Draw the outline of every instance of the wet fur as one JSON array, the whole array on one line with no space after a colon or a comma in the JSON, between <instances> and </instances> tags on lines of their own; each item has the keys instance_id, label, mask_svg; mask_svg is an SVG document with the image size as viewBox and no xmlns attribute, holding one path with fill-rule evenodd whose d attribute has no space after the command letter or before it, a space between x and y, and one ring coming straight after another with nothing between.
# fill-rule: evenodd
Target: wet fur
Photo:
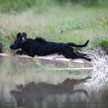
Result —
<instances>
[{"instance_id":1,"label":"wet fur","mask_svg":"<svg viewBox=\"0 0 108 108\"><path fill-rule=\"evenodd\" d=\"M87 42L82 45L78 45L74 43L60 43L48 41L40 37L38 37L35 39L27 38L27 34L25 33L19 33L18 32L17 37L15 41L10 47L12 49L22 49L20 50L16 50L18 51L14 54L18 54L20 55L25 54L30 56L33 57L36 55L40 56L44 56L57 53L58 54L62 55L66 58L71 59L77 59L79 58L84 59L88 61L91 61L91 59L87 57L84 57L87 55L74 50L72 47L86 47L89 41L88 39Z\"/></svg>"}]
</instances>

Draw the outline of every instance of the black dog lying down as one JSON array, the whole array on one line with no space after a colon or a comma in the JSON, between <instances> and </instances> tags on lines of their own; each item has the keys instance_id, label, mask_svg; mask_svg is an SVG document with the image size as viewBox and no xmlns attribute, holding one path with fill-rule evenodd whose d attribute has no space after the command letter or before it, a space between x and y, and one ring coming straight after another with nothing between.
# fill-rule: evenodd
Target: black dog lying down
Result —
<instances>
[{"instance_id":1,"label":"black dog lying down","mask_svg":"<svg viewBox=\"0 0 108 108\"><path fill-rule=\"evenodd\" d=\"M23 32L22 34L20 33L17 34L17 37L13 44L9 47L12 49L20 49L22 50L18 50L15 54L19 54L20 55L25 54L30 56L33 57L36 55L40 56L44 56L56 53L59 54L63 55L64 57L70 59L68 58L73 59L77 59L79 58L84 59L88 61L91 61L91 59L86 57L85 58L86 54L84 54L80 53L76 51L71 47L83 47L87 46L87 45L89 41L89 39L85 44L81 45L78 45L74 43L58 43L45 40L39 37L38 37L35 39L33 39L27 38L27 34Z\"/></svg>"}]
</instances>

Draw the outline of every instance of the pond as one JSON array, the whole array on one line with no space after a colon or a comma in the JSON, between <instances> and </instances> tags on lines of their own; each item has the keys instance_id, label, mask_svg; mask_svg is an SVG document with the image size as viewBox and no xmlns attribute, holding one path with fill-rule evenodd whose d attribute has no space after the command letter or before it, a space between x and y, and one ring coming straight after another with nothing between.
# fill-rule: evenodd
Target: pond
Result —
<instances>
[{"instance_id":1,"label":"pond","mask_svg":"<svg viewBox=\"0 0 108 108\"><path fill-rule=\"evenodd\" d=\"M0 57L0 108L108 108L108 78L108 71L107 66L103 65L108 63L107 59L101 60L101 57L98 62L97 59L90 63L86 62L82 63L74 63L67 61L58 61L44 60L36 58L23 58L17 57L8 56L4 57ZM99 61L100 61L102 62L100 64Z\"/></svg>"}]
</instances>

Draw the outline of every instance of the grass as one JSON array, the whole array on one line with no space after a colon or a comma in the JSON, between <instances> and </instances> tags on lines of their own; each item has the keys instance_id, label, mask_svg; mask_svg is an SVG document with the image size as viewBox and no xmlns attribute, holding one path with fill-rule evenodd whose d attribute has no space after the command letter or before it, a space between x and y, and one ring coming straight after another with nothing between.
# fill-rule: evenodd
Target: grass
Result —
<instances>
[{"instance_id":1,"label":"grass","mask_svg":"<svg viewBox=\"0 0 108 108\"><path fill-rule=\"evenodd\" d=\"M108 19L107 6L104 6L86 7L79 4L80 5L71 5L69 4L65 6L57 6L59 5L53 6L47 10L45 8L45 10L41 12L37 12L34 8L30 8L22 12L18 12L16 13L12 12L10 13L6 13L0 12L0 41L3 45L3 50L4 52L8 52L10 51L9 47L15 38L17 33L20 32L26 32L30 38L35 38L36 36L40 36L48 40L59 42L75 42L79 44L81 44L85 42L85 41L89 39L90 41L89 45L85 50L92 48L96 47L94 46L99 46L103 39L104 40L108 35Z\"/></svg>"},{"instance_id":2,"label":"grass","mask_svg":"<svg viewBox=\"0 0 108 108\"><path fill-rule=\"evenodd\" d=\"M106 53L107 55L108 53L108 38L105 38L104 40L99 43L99 44Z\"/></svg>"},{"instance_id":3,"label":"grass","mask_svg":"<svg viewBox=\"0 0 108 108\"><path fill-rule=\"evenodd\" d=\"M75 5L71 4L64 5L64 4L60 6L58 5L54 6L54 4L48 6L48 4L43 2L44 6L38 2L39 8L38 6L29 2L33 0L27 0L28 2L19 2L16 0L17 2L13 0L10 1L14 1L13 2L12 4L5 3L10 0L6 0L0 0L0 41L3 45L3 51L6 52L10 52L10 51L9 47L16 37L17 32L26 32L30 38L35 38L36 36L40 36L44 38L52 41L61 42L75 42L81 44L85 42L85 41L89 39L90 41L89 46L83 49L87 50L93 48L97 46L107 45L106 39L108 36L108 9L107 5L101 6L97 6L87 7L79 4ZM39 82L45 82L54 83L54 84L62 82L65 78L81 77L81 78L87 75L89 73L84 72L80 72L74 71L76 72L60 71L39 71L35 70L35 64L39 69L39 67L43 69L45 68L52 67L53 69L53 65L43 65L36 60L33 61L35 62L25 62L20 60L18 61L8 57L4 59L2 57L0 60L0 70L1 68L0 77L1 81L0 90L0 107L3 108L12 108L16 107L16 106L12 100L12 104L7 103L6 104L4 100L10 98L10 93L9 95L10 90L15 89L17 84L26 84L33 81L38 83ZM103 93L103 99L106 101L102 103L106 103L108 99L107 93L107 89L104 95ZM95 96L90 99L94 101L97 96L97 95L92 94ZM91 108L92 104L88 104L88 106L85 102L85 107L87 106L86 105ZM81 107L80 104L76 104L80 107ZM96 105L100 106L100 103ZM38 1L40 0L36 0L34 1ZM11 61L6 61L9 60ZM97 97L96 100L97 102ZM64 105L66 104L65 102Z\"/></svg>"}]
</instances>

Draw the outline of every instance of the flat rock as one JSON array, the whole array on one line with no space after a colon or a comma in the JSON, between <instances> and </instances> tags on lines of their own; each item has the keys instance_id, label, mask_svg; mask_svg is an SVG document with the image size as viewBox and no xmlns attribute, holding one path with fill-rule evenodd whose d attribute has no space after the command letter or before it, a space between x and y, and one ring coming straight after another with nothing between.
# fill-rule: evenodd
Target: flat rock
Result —
<instances>
[{"instance_id":1,"label":"flat rock","mask_svg":"<svg viewBox=\"0 0 108 108\"><path fill-rule=\"evenodd\" d=\"M87 60L79 59L74 59L76 60L68 59L65 58L61 55L57 55L57 54L45 56L36 56L33 58L29 56L25 55L20 55L22 56L18 55L12 56L11 54L1 53L0 52L0 56L3 57L10 57L21 58L22 60L22 58L26 59L35 60L33 59L38 60L45 62L54 63L62 63L71 64L69 63L73 64L71 63L78 64L77 66L83 65L83 69L85 67L89 69L93 68L92 67L92 66L91 62L85 61Z\"/></svg>"}]
</instances>

